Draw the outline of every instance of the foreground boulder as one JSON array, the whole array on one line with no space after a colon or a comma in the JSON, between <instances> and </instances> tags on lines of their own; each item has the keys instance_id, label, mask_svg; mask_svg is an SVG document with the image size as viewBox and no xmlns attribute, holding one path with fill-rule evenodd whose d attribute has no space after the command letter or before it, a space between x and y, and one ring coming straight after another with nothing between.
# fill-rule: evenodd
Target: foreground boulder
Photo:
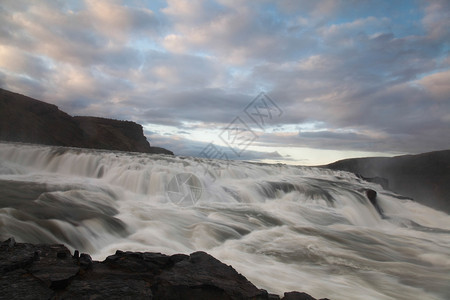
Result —
<instances>
[{"instance_id":1,"label":"foreground boulder","mask_svg":"<svg viewBox=\"0 0 450 300\"><path fill-rule=\"evenodd\" d=\"M76 250L73 256L64 245L56 245L17 243L11 238L0 244L0 289L5 299L166 299L280 299L278 295L269 294L264 290L258 289L242 275L236 272L231 266L227 266L205 252L196 252L189 255L178 254L170 256L158 253L123 252L119 251L108 257L102 262L93 261L88 254L80 254ZM294 292L288 292L283 299L302 299L315 300L309 294Z\"/></svg>"}]
</instances>

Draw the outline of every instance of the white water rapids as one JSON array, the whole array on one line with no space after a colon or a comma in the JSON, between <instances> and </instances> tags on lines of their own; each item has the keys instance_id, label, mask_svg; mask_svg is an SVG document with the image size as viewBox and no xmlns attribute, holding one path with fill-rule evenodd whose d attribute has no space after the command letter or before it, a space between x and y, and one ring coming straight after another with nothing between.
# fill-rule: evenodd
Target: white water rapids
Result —
<instances>
[{"instance_id":1,"label":"white water rapids","mask_svg":"<svg viewBox=\"0 0 450 300\"><path fill-rule=\"evenodd\" d=\"M8 143L0 143L0 237L2 241L13 235L20 242L47 243L64 243L71 249L90 253L94 259L102 259L118 250L162 252L166 254L189 253L199 250L206 251L223 262L231 265L258 287L277 294L294 290L304 291L317 298L346 299L450 299L450 216L409 200L404 200L374 184L366 182L349 173L316 168L279 165L270 165L179 157ZM190 180L197 186L179 190L180 194L174 193L174 179L186 178L186 174L195 174ZM365 196L365 188L378 191L378 203L385 214L383 219Z\"/></svg>"}]
</instances>

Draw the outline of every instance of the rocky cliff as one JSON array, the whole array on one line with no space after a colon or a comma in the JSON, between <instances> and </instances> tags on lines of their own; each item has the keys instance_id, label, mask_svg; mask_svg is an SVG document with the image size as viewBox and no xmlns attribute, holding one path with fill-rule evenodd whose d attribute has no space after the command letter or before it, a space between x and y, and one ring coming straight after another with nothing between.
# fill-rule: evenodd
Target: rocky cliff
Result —
<instances>
[{"instance_id":1,"label":"rocky cliff","mask_svg":"<svg viewBox=\"0 0 450 300\"><path fill-rule=\"evenodd\" d=\"M340 160L324 167L332 169L348 171L358 174L364 178L382 184L386 188L402 195L409 197L422 204L450 213L450 150L445 150L413 155L406 155L389 158L385 157L361 158Z\"/></svg>"},{"instance_id":2,"label":"rocky cliff","mask_svg":"<svg viewBox=\"0 0 450 300\"><path fill-rule=\"evenodd\" d=\"M74 119L69 115L59 110L57 106L53 105L21 95L0 89L0 140L19 142L38 143L52 145L68 145L76 147L84 147L83 132Z\"/></svg>"},{"instance_id":3,"label":"rocky cliff","mask_svg":"<svg viewBox=\"0 0 450 300\"><path fill-rule=\"evenodd\" d=\"M11 238L0 244L0 298L5 299L163 299L191 299L195 300L208 299L281 299L278 295L269 294L264 290L259 289L231 267L226 265L204 252L196 252L189 255L179 254L169 256L159 253L124 252L118 251L101 262L93 261L89 255L77 251L72 255L64 245L57 244L49 245L44 244L36 245L25 243L17 243ZM316 300L308 294L297 292L284 293L284 300Z\"/></svg>"},{"instance_id":4,"label":"rocky cliff","mask_svg":"<svg viewBox=\"0 0 450 300\"><path fill-rule=\"evenodd\" d=\"M151 147L144 135L142 126L136 123L129 121L124 121L95 117L75 116L74 119L83 132L83 138L88 147L89 148L115 150L151 153L160 153L173 155L172 152L163 148L155 147Z\"/></svg>"},{"instance_id":5,"label":"rocky cliff","mask_svg":"<svg viewBox=\"0 0 450 300\"><path fill-rule=\"evenodd\" d=\"M174 154L170 151L159 147L151 147L144 135L142 126L130 121L124 121L93 117L73 117L60 110L57 106L15 93L0 89L0 140L7 141L76 147L150 153Z\"/></svg>"}]
</instances>

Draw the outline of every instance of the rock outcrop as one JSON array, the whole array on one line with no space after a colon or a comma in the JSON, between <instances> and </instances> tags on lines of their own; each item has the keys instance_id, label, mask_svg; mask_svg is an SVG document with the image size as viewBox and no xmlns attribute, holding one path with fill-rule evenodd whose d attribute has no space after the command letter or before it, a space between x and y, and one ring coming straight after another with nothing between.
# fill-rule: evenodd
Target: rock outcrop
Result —
<instances>
[{"instance_id":1,"label":"rock outcrop","mask_svg":"<svg viewBox=\"0 0 450 300\"><path fill-rule=\"evenodd\" d=\"M144 135L142 126L134 122L92 117L73 117L60 110L57 106L15 93L0 89L0 140L15 142L33 143L49 145L76 147L150 153L174 154L170 150L158 147L151 147Z\"/></svg>"},{"instance_id":2,"label":"rock outcrop","mask_svg":"<svg viewBox=\"0 0 450 300\"><path fill-rule=\"evenodd\" d=\"M17 243L11 238L0 244L0 282L1 298L10 299L169 299L280 299L279 295L269 294L264 290L259 289L231 267L226 265L204 252L196 252L189 255L179 254L169 256L158 253L125 252L119 251L108 257L102 262L93 261L89 255L75 251L74 255L63 245L56 245ZM283 299L299 299L316 300L306 293L290 292L285 294Z\"/></svg>"},{"instance_id":3,"label":"rock outcrop","mask_svg":"<svg viewBox=\"0 0 450 300\"><path fill-rule=\"evenodd\" d=\"M327 168L352 172L359 175L363 178L376 182L393 191L404 196L411 198L420 203L448 213L450 214L450 150L444 150L414 155L406 155L389 158L385 157L359 158L341 160L325 166Z\"/></svg>"},{"instance_id":4,"label":"rock outcrop","mask_svg":"<svg viewBox=\"0 0 450 300\"><path fill-rule=\"evenodd\" d=\"M64 112L59 110L57 106L4 90L0 89L0 140L16 142L38 143L40 144L82 147L85 145L83 138L83 132L76 122L71 116Z\"/></svg>"},{"instance_id":5,"label":"rock outcrop","mask_svg":"<svg viewBox=\"0 0 450 300\"><path fill-rule=\"evenodd\" d=\"M366 196L368 199L378 212L381 217L384 217L383 211L379 205L378 206L377 193L376 191L371 189L367 189L366 192Z\"/></svg>"},{"instance_id":6,"label":"rock outcrop","mask_svg":"<svg viewBox=\"0 0 450 300\"><path fill-rule=\"evenodd\" d=\"M74 119L82 130L84 139L89 148L115 150L140 152L149 153L151 149L150 145L144 135L142 126L136 123L129 121L124 121L95 117L76 116Z\"/></svg>"}]
</instances>

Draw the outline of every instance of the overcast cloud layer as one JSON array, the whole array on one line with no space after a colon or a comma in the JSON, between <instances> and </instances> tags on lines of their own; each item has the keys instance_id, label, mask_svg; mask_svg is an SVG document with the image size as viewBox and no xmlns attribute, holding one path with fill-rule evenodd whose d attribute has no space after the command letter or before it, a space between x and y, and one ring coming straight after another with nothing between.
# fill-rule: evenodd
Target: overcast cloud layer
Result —
<instances>
[{"instance_id":1,"label":"overcast cloud layer","mask_svg":"<svg viewBox=\"0 0 450 300\"><path fill-rule=\"evenodd\" d=\"M341 151L362 151L387 153L416 153L450 148L450 0L420 1L345 1L335 0L313 1L176 0L160 1L35 1L1 0L0 5L0 87L53 103L73 115L90 115L132 120L144 125L151 144L166 147L181 155L195 155L236 117L241 116L257 136L243 158L263 158L262 151L270 158L279 156L278 150L286 160L291 160L302 147ZM261 92L266 92L282 111L282 115L269 127L262 129L245 119L244 108ZM165 128L176 128L176 132L163 132ZM198 137L209 130L211 137Z\"/></svg>"}]
</instances>

